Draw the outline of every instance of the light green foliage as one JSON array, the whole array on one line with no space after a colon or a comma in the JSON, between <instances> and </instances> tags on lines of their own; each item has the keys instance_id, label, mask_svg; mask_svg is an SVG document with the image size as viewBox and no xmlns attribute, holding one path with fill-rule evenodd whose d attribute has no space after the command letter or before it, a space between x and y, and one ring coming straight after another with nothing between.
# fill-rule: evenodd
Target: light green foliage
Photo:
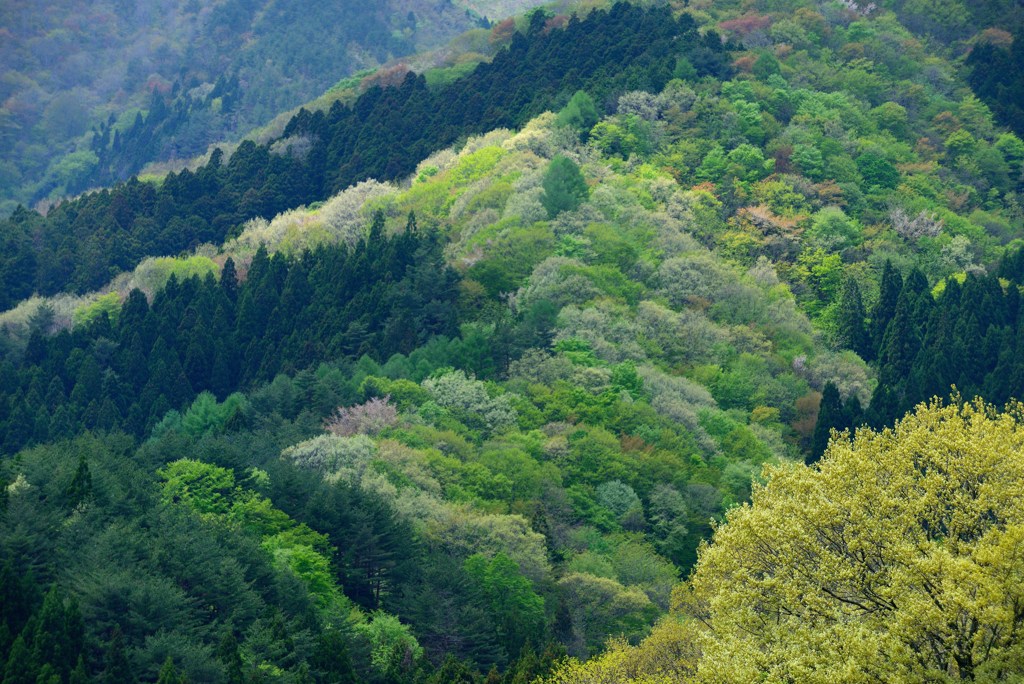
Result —
<instances>
[{"instance_id":1,"label":"light green foliage","mask_svg":"<svg viewBox=\"0 0 1024 684\"><path fill-rule=\"evenodd\" d=\"M234 393L226 398L224 402L219 403L211 392L203 392L193 402L183 416L172 409L153 430L152 437L157 438L172 430L178 430L197 438L209 433L218 434L224 431L228 424L244 415L250 408L248 399L242 393Z\"/></svg>"},{"instance_id":2,"label":"light green foliage","mask_svg":"<svg viewBox=\"0 0 1024 684\"><path fill-rule=\"evenodd\" d=\"M593 145L607 156L627 159L634 155L645 157L651 154L654 148L654 132L648 122L633 113L619 116L614 119L602 121L593 127L590 134Z\"/></svg>"},{"instance_id":3,"label":"light green foliage","mask_svg":"<svg viewBox=\"0 0 1024 684\"><path fill-rule=\"evenodd\" d=\"M489 555L504 553L513 561L523 575L535 583L543 581L549 575L551 568L547 555L544 537L531 529L527 520L521 516L483 513L466 505L442 505L429 512L425 536L427 542L463 557L478 553Z\"/></svg>"},{"instance_id":4,"label":"light green foliage","mask_svg":"<svg viewBox=\"0 0 1024 684\"><path fill-rule=\"evenodd\" d=\"M719 299L727 285L736 282L737 276L729 267L706 252L696 252L680 257L667 260L661 264L658 274L661 285L660 291L674 307L681 308L689 306L705 306Z\"/></svg>"},{"instance_id":5,"label":"light green foliage","mask_svg":"<svg viewBox=\"0 0 1024 684\"><path fill-rule=\"evenodd\" d=\"M279 251L292 254L321 245L343 243L353 246L363 237L372 221L373 211L378 203L386 203L397 191L392 185L369 180L350 187L332 197L314 209L302 207L280 214L269 221L262 218L253 219L246 223L240 235L228 243L230 250L253 254L262 243L270 252Z\"/></svg>"},{"instance_id":6,"label":"light green foliage","mask_svg":"<svg viewBox=\"0 0 1024 684\"><path fill-rule=\"evenodd\" d=\"M805 144L798 144L794 146L791 159L801 173L811 179L816 181L823 180L825 176L825 165L823 157L819 148L813 145Z\"/></svg>"},{"instance_id":7,"label":"light green foliage","mask_svg":"<svg viewBox=\"0 0 1024 684\"><path fill-rule=\"evenodd\" d=\"M516 420L516 413L507 396L499 394L492 396L486 384L469 377L463 371L453 371L425 380L422 385L440 407L449 410L458 418L471 427L490 433L499 432L514 425Z\"/></svg>"},{"instance_id":8,"label":"light green foliage","mask_svg":"<svg viewBox=\"0 0 1024 684\"><path fill-rule=\"evenodd\" d=\"M964 129L959 129L950 134L946 139L945 144L946 149L949 155L956 157L973 154L978 144L976 138L968 131Z\"/></svg>"},{"instance_id":9,"label":"light green foliage","mask_svg":"<svg viewBox=\"0 0 1024 684\"><path fill-rule=\"evenodd\" d=\"M125 285L125 289L138 288L151 295L163 287L173 274L179 281L195 276L201 279L208 274L214 274L218 273L218 266L209 258L198 254L183 258L159 257L146 259L137 266Z\"/></svg>"},{"instance_id":10,"label":"light green foliage","mask_svg":"<svg viewBox=\"0 0 1024 684\"><path fill-rule=\"evenodd\" d=\"M811 226L806 235L813 245L819 246L827 251L837 251L854 246L860 242L862 236L860 227L839 207L829 206L821 209L813 216Z\"/></svg>"},{"instance_id":11,"label":"light green foliage","mask_svg":"<svg viewBox=\"0 0 1024 684\"><path fill-rule=\"evenodd\" d=\"M593 99L585 91L577 91L572 97L564 108L559 112L554 124L558 126L568 126L584 132L589 131L600 119Z\"/></svg>"},{"instance_id":12,"label":"light green foliage","mask_svg":"<svg viewBox=\"0 0 1024 684\"><path fill-rule=\"evenodd\" d=\"M477 55L475 59L469 54L463 56L464 61L450 67L430 69L423 73L429 88L434 89L438 89L448 85L470 73L475 69L477 65L485 59L483 55Z\"/></svg>"},{"instance_id":13,"label":"light green foliage","mask_svg":"<svg viewBox=\"0 0 1024 684\"><path fill-rule=\"evenodd\" d=\"M1024 142L1012 133L1003 133L996 138L995 146L1003 155L1006 162L1019 174L1024 170Z\"/></svg>"},{"instance_id":14,"label":"light green foliage","mask_svg":"<svg viewBox=\"0 0 1024 684\"><path fill-rule=\"evenodd\" d=\"M261 545L271 554L277 566L288 568L303 584L326 619L328 626L343 626L352 618L353 606L340 590L335 580L329 556L313 547L304 537L309 534L296 534L294 529L267 537Z\"/></svg>"},{"instance_id":15,"label":"light green foliage","mask_svg":"<svg viewBox=\"0 0 1024 684\"><path fill-rule=\"evenodd\" d=\"M637 638L643 634L657 612L656 608L642 591L636 588L627 588L615 580L582 573L572 573L559 580L558 586L568 608L571 630L570 653L580 656L585 656L595 652L609 636L623 635L628 638Z\"/></svg>"},{"instance_id":16,"label":"light green foliage","mask_svg":"<svg viewBox=\"0 0 1024 684\"><path fill-rule=\"evenodd\" d=\"M879 127L890 132L898 138L902 138L909 134L908 124L909 120L908 113L905 107L895 102L890 101L882 104L874 108L871 112L872 116Z\"/></svg>"},{"instance_id":17,"label":"light green foliage","mask_svg":"<svg viewBox=\"0 0 1024 684\"><path fill-rule=\"evenodd\" d=\"M728 160L725 152L721 145L715 144L706 155L695 173L695 177L700 180L705 180L713 182L717 182L725 176L729 169Z\"/></svg>"},{"instance_id":18,"label":"light green foliage","mask_svg":"<svg viewBox=\"0 0 1024 684\"><path fill-rule=\"evenodd\" d=\"M464 569L474 584L473 588L490 608L498 626L500 639L510 653L517 653L528 643L536 642L542 637L545 620L544 599L535 592L529 580L523 576L515 563L506 555L500 552L489 558L481 554L474 554L465 560Z\"/></svg>"},{"instance_id":19,"label":"light green foliage","mask_svg":"<svg viewBox=\"0 0 1024 684\"><path fill-rule=\"evenodd\" d=\"M511 501L525 502L539 499L548 485L561 483L561 474L556 465L551 463L541 463L525 451L510 445L495 443L486 445L478 458L480 464L487 468L494 477L503 477L508 484L508 496ZM493 499L494 494L484 493Z\"/></svg>"},{"instance_id":20,"label":"light green foliage","mask_svg":"<svg viewBox=\"0 0 1024 684\"><path fill-rule=\"evenodd\" d=\"M78 150L61 158L51 165L48 171L49 180L61 189L78 186L92 174L98 164L99 159L95 153L90 150Z\"/></svg>"},{"instance_id":21,"label":"light green foliage","mask_svg":"<svg viewBox=\"0 0 1024 684\"><path fill-rule=\"evenodd\" d=\"M397 679L409 673L423 656L423 650L407 626L402 624L397 617L378 611L365 623L357 626L357 633L369 642L371 663L374 669L385 681Z\"/></svg>"},{"instance_id":22,"label":"light green foliage","mask_svg":"<svg viewBox=\"0 0 1024 684\"><path fill-rule=\"evenodd\" d=\"M812 312L820 309L823 302L836 301L842 286L842 261L840 255L828 252L820 247L813 249L808 249L801 253L794 269L795 277L804 282L816 296L818 300L807 303Z\"/></svg>"},{"instance_id":23,"label":"light green foliage","mask_svg":"<svg viewBox=\"0 0 1024 684\"><path fill-rule=\"evenodd\" d=\"M310 594L327 625L341 626L361 619L357 610L341 591L336 582L330 559L331 550L326 535L315 532L304 524L299 524L271 504L270 500L252 491L237 486L232 471L193 459L181 459L168 464L157 472L162 480L161 493L163 500L172 504L184 505L199 513L209 522L229 525L257 536L261 541L261 545L272 557L277 567L293 574Z\"/></svg>"},{"instance_id":24,"label":"light green foliage","mask_svg":"<svg viewBox=\"0 0 1024 684\"><path fill-rule=\"evenodd\" d=\"M516 304L519 309L524 310L541 301L548 301L559 308L572 303L581 304L585 303L598 294L599 290L585 274L585 270L578 260L552 255L536 266L527 283L519 291L516 296Z\"/></svg>"},{"instance_id":25,"label":"light green foliage","mask_svg":"<svg viewBox=\"0 0 1024 684\"><path fill-rule=\"evenodd\" d=\"M317 470L325 474L346 479L359 478L376 453L377 447L373 440L365 435L343 436L325 434L287 448L282 453L282 457L290 460L300 467Z\"/></svg>"},{"instance_id":26,"label":"light green foliage","mask_svg":"<svg viewBox=\"0 0 1024 684\"><path fill-rule=\"evenodd\" d=\"M120 309L121 299L117 292L111 292L97 298L89 304L75 310L73 314L73 322L75 326L87 325L104 315L108 317L113 324L116 320L116 316Z\"/></svg>"},{"instance_id":27,"label":"light green foliage","mask_svg":"<svg viewBox=\"0 0 1024 684\"><path fill-rule=\"evenodd\" d=\"M363 380L360 386L360 393L365 400L388 396L400 410L405 410L423 403L430 398L429 393L418 384L406 379L398 379L394 380L376 376L369 376Z\"/></svg>"},{"instance_id":28,"label":"light green foliage","mask_svg":"<svg viewBox=\"0 0 1024 684\"><path fill-rule=\"evenodd\" d=\"M231 471L192 459L181 459L166 466L157 472L163 480L162 493L164 500L170 503L182 503L201 513L212 514L226 514L230 506L230 500L234 493L235 479Z\"/></svg>"},{"instance_id":29,"label":"light green foliage","mask_svg":"<svg viewBox=\"0 0 1024 684\"><path fill-rule=\"evenodd\" d=\"M667 610L672 589L679 582L679 572L677 568L658 554L653 546L639 539L628 539L620 542L609 556L618 581L626 586L639 588L644 591L648 598L662 610Z\"/></svg>"}]
</instances>

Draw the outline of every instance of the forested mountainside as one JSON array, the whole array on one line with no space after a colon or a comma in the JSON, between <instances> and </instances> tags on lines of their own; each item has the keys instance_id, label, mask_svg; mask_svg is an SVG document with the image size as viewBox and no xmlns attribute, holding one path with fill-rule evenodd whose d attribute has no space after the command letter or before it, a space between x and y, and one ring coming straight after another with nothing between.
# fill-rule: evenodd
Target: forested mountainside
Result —
<instances>
[{"instance_id":1,"label":"forested mountainside","mask_svg":"<svg viewBox=\"0 0 1024 684\"><path fill-rule=\"evenodd\" d=\"M472 73L438 89L428 87L423 76L408 75L397 88L372 87L350 106L335 104L328 113L300 112L286 128L283 138L264 145L246 142L226 161L216 152L209 163L197 171L170 175L158 186L134 181L57 206L45 219L23 210L2 225L7 254L0 276L6 286L4 308L36 291L46 295L68 290L82 292L100 287L118 272L129 269L147 255L172 255L204 242L221 243L233 227L255 216L267 216L324 198L352 184L365 179L392 180L408 175L424 157L462 137L501 126L520 126L540 112L562 105L575 90L586 87L602 100L635 87L658 91L669 81L681 58L700 74L722 76L730 70L719 40L701 37L688 15L676 21L663 12L650 15L625 9L572 22L557 32L544 31L542 15L530 30L531 40L520 34L493 61L478 66Z\"/></svg>"},{"instance_id":2,"label":"forested mountainside","mask_svg":"<svg viewBox=\"0 0 1024 684\"><path fill-rule=\"evenodd\" d=\"M19 202L29 204L50 197L57 198L126 179L151 161L191 157L205 152L209 144L233 138L314 97L339 80L397 57L443 44L453 36L530 6L530 2L438 2L411 0L401 2L332 4L243 0L200 0L134 3L111 0L65 0L43 4L13 0L0 6L0 145L5 150L0 168L0 214L9 214Z\"/></svg>"},{"instance_id":3,"label":"forested mountainside","mask_svg":"<svg viewBox=\"0 0 1024 684\"><path fill-rule=\"evenodd\" d=\"M490 30L501 49L490 62L432 77L405 75L323 111L300 111L277 138L154 182L131 181L60 204L45 216L21 209L3 224L7 306L36 292L0 317L4 343L0 374L0 671L5 681L625 682L1007 680L1020 676L1020 461L1019 398L1024 144L970 88L970 51L992 15L1012 27L1014 6L941 4L965 18L952 35L915 21L918 6L780 0L742 3L692 1L678 6L612 5L571 16L542 11ZM868 424L851 440L828 431Z\"/></svg>"}]
</instances>

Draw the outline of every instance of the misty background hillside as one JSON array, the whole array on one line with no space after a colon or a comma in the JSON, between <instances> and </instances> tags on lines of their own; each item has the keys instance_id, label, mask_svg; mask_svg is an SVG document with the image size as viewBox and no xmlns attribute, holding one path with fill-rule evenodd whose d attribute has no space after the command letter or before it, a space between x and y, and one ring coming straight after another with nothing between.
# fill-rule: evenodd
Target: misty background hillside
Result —
<instances>
[{"instance_id":1,"label":"misty background hillside","mask_svg":"<svg viewBox=\"0 0 1024 684\"><path fill-rule=\"evenodd\" d=\"M398 0L316 3L256 0L60 0L42 3L11 0L0 5L0 210L8 214L17 202L28 204L123 180L149 162L191 157L204 152L210 143L229 140L318 95L339 80L392 59L443 44L456 35L534 4L532 0L478 1Z\"/></svg>"}]
</instances>

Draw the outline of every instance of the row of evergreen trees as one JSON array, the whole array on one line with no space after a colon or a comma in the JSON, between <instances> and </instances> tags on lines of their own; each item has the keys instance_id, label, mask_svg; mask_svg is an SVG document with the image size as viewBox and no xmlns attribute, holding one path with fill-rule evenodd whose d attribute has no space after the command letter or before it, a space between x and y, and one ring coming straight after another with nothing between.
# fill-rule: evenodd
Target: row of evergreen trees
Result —
<instances>
[{"instance_id":1,"label":"row of evergreen trees","mask_svg":"<svg viewBox=\"0 0 1024 684\"><path fill-rule=\"evenodd\" d=\"M876 365L879 379L866 411L853 395L844 403L836 386L830 383L825 388L809 459L817 460L826 447L830 429L852 428L865 423L877 428L890 425L918 404L935 396L948 397L954 389L964 398L980 396L997 405L1024 397L1024 324L1020 288L1024 280L1024 249L1008 253L994 273L983 275L968 274L962 283L955 277L948 278L936 296L919 270L913 270L904 278L888 261L882 270L878 302L867 317L856 281L848 280L841 299L838 325L840 343Z\"/></svg>"},{"instance_id":2,"label":"row of evergreen trees","mask_svg":"<svg viewBox=\"0 0 1024 684\"><path fill-rule=\"evenodd\" d=\"M668 8L644 9L622 2L609 11L594 11L584 20L573 19L564 30L544 30L543 14L536 13L527 35L516 34L510 47L466 76L436 92L428 90L425 79L410 74L399 88L370 88L350 108L337 103L328 113L300 111L287 126L283 137L306 135L314 142L304 158L270 153L271 144L242 143L227 162L218 151L202 169L169 174L159 187L134 180L57 206L45 218L22 208L0 226L0 310L36 292L47 296L63 291L87 292L105 285L116 273L131 269L145 256L171 255L205 242L218 244L241 223L256 216L269 217L290 208L320 200L356 182L369 178L392 180L406 176L429 154L468 136L504 126L515 128L544 110L560 108L576 90L584 89L609 108L621 92L638 89L658 92L672 76L680 61L690 62L697 75L726 76L730 70L728 54L714 31L701 36L688 14L676 21Z\"/></svg>"},{"instance_id":3,"label":"row of evergreen trees","mask_svg":"<svg viewBox=\"0 0 1024 684\"><path fill-rule=\"evenodd\" d=\"M389 238L383 234L384 217L378 215L367 238L352 249L326 246L293 259L259 249L242 284L238 283L233 261L226 262L220 281L195 277L179 282L174 276L149 304L143 292L133 289L113 322L103 312L88 324L48 338L46 315L39 316L20 364L9 359L0 364L0 443L8 454L26 445L74 435L83 429L123 430L141 437L171 408L181 409L205 390L222 399L236 390L271 380L278 372L292 373L322 361L369 356L379 359L411 351L434 336L458 334L458 275L444 264L441 239L435 232L419 232L412 217L406 230Z\"/></svg>"},{"instance_id":4,"label":"row of evergreen trees","mask_svg":"<svg viewBox=\"0 0 1024 684\"><path fill-rule=\"evenodd\" d=\"M1000 122L1014 130L1019 135L1024 135L1024 28L1018 28L1011 43L1005 46L986 41L977 41L966 60L968 70L967 79L972 89L992 110Z\"/></svg>"}]
</instances>

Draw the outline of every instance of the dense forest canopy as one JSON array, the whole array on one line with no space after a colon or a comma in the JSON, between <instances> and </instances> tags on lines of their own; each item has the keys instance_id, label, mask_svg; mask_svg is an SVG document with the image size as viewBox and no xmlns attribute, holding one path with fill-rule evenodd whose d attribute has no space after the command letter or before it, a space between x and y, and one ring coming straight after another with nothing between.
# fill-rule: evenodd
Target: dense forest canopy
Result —
<instances>
[{"instance_id":1,"label":"dense forest canopy","mask_svg":"<svg viewBox=\"0 0 1024 684\"><path fill-rule=\"evenodd\" d=\"M358 93L302 108L272 135L158 180L130 180L38 213L20 208L2 224L4 312L0 325L0 681L560 682L801 681L1010 681L1021 675L1018 433L1024 374L1020 367L1024 145L993 93L1007 84L978 85L979 66L1013 53L1020 10L1014 2L693 1L674 4L556 7L495 24L485 33L493 58L472 54L439 71L382 70Z\"/></svg>"},{"instance_id":2,"label":"dense forest canopy","mask_svg":"<svg viewBox=\"0 0 1024 684\"><path fill-rule=\"evenodd\" d=\"M303 140L308 150L303 155L290 154L291 145L243 143L228 160L216 151L209 163L195 172L172 173L156 187L136 180L59 205L44 218L22 209L1 225L6 259L0 267L0 281L5 284L0 305L5 308L34 292L50 294L68 290L82 292L99 288L120 271L130 269L145 256L172 255L206 242L220 243L243 221L324 199L354 183L367 179L394 180L410 174L424 157L462 137L502 126L521 126L533 116L562 104L578 89L587 88L604 101L635 87L659 91L671 77L680 57L688 55L703 74L722 76L730 71L717 34L701 37L689 16L674 20L665 9L644 12L624 3L609 11L598 11L557 31L544 31L542 23L529 29L531 38L518 34L506 50L468 75L437 91L428 88L424 78L409 74L398 87L373 87L348 107L337 103L326 113L302 110L288 125L280 142Z\"/></svg>"}]
</instances>

